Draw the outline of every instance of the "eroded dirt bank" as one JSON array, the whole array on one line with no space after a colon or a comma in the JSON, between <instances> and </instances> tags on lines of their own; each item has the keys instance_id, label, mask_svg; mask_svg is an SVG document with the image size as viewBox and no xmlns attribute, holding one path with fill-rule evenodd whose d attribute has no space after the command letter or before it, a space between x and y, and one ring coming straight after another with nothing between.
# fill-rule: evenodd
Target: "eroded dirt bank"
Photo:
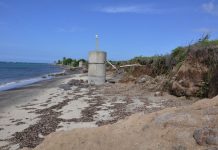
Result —
<instances>
[{"instance_id":1,"label":"eroded dirt bank","mask_svg":"<svg viewBox=\"0 0 218 150\"><path fill-rule=\"evenodd\" d=\"M156 112L148 114L140 113L133 115L126 119L112 125L108 125L97 128L77 129L70 131L53 133L46 137L43 143L36 148L36 150L45 149L43 150L75 149L88 150L92 149L99 150L131 150L135 149L142 150L187 150L217 150L218 146L218 97L211 99L205 99L197 102L189 106L185 106L169 108Z\"/></svg>"}]
</instances>

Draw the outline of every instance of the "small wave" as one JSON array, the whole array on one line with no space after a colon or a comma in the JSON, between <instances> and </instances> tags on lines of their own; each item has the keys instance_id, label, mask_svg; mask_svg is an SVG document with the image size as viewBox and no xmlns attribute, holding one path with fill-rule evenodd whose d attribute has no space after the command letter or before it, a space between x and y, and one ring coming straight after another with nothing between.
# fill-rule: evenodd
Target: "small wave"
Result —
<instances>
[{"instance_id":1,"label":"small wave","mask_svg":"<svg viewBox=\"0 0 218 150\"><path fill-rule=\"evenodd\" d=\"M46 77L53 76L54 77L59 76L66 75L66 70L62 70L64 71L53 73L47 74Z\"/></svg>"},{"instance_id":2,"label":"small wave","mask_svg":"<svg viewBox=\"0 0 218 150\"><path fill-rule=\"evenodd\" d=\"M56 77L61 76L66 74L66 71L64 70L60 72L56 72L43 75L39 77L36 77L28 79L24 79L22 80L9 82L0 84L0 91L5 91L13 89L22 87L28 85L42 81L51 79Z\"/></svg>"},{"instance_id":3,"label":"small wave","mask_svg":"<svg viewBox=\"0 0 218 150\"><path fill-rule=\"evenodd\" d=\"M43 76L45 77L39 77L28 79L21 80L19 81L15 81L3 84L0 84L0 91L4 91L13 89L18 88L31 84L41 81L51 79L51 77L47 76Z\"/></svg>"}]
</instances>

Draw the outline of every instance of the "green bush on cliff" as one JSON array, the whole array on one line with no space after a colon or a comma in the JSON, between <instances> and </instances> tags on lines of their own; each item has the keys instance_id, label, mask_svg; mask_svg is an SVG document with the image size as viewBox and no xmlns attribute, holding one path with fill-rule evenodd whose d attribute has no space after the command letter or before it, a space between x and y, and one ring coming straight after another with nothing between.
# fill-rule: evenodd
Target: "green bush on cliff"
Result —
<instances>
[{"instance_id":1,"label":"green bush on cliff","mask_svg":"<svg viewBox=\"0 0 218 150\"><path fill-rule=\"evenodd\" d=\"M195 67L201 71L203 75L196 74L196 77L202 78L196 86L199 86L199 91L195 92L193 96L204 97L212 97L217 95L218 93L218 40L209 40L209 34L201 38L196 42L192 44L187 46L179 47L175 48L170 55L159 55L148 57L139 56L132 59L128 61L117 62L118 65L123 64L131 64L138 63L144 66L136 67L129 67L124 69L131 75L137 77L145 74L150 76L155 77L159 75L169 75L170 80L175 81L173 80L180 81L180 79L178 76L174 76L178 73L180 67L184 64L189 63L187 66ZM188 75L183 75L184 73L182 70L179 75L181 75L181 80L186 80L187 76L190 78L190 82L192 79L194 84L195 80L195 75L190 76L191 72L187 72L193 69L188 67L186 74ZM169 87L172 85L170 81L164 86ZM204 78L201 76L205 76ZM202 84L199 83L202 82Z\"/></svg>"},{"instance_id":2,"label":"green bush on cliff","mask_svg":"<svg viewBox=\"0 0 218 150\"><path fill-rule=\"evenodd\" d=\"M148 57L144 57L142 56L136 57L128 61L127 63L131 64L138 63L142 65L144 65L145 70L147 67L147 70L152 70L152 73L149 75L155 76L168 73L169 71L171 66L170 63L171 56L169 55L155 55L157 56ZM147 71L149 72L151 71Z\"/></svg>"},{"instance_id":3,"label":"green bush on cliff","mask_svg":"<svg viewBox=\"0 0 218 150\"><path fill-rule=\"evenodd\" d=\"M198 91L196 95L196 96L201 98L208 97L209 89L209 79L207 75L204 79L204 81L202 85Z\"/></svg>"},{"instance_id":4,"label":"green bush on cliff","mask_svg":"<svg viewBox=\"0 0 218 150\"><path fill-rule=\"evenodd\" d=\"M174 59L176 64L177 64L184 61L187 55L187 50L185 48L181 47L177 47L177 48L173 50L171 55L172 57L172 59Z\"/></svg>"},{"instance_id":5,"label":"green bush on cliff","mask_svg":"<svg viewBox=\"0 0 218 150\"><path fill-rule=\"evenodd\" d=\"M212 41L207 40L206 41L202 41L200 44L204 46L217 45L218 45L218 40L210 40Z\"/></svg>"}]
</instances>

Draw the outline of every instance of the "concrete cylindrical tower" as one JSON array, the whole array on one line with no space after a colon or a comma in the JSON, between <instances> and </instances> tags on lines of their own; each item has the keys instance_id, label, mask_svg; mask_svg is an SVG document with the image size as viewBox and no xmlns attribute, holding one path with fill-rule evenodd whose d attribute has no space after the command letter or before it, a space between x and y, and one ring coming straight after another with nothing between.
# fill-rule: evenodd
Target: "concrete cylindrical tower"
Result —
<instances>
[{"instance_id":1,"label":"concrete cylindrical tower","mask_svg":"<svg viewBox=\"0 0 218 150\"><path fill-rule=\"evenodd\" d=\"M100 85L105 83L106 79L106 58L107 56L106 52L100 51L91 51L89 54L89 59L88 76L88 82L89 84L93 84Z\"/></svg>"},{"instance_id":2,"label":"concrete cylindrical tower","mask_svg":"<svg viewBox=\"0 0 218 150\"><path fill-rule=\"evenodd\" d=\"M79 61L79 67L83 67L83 61Z\"/></svg>"}]
</instances>

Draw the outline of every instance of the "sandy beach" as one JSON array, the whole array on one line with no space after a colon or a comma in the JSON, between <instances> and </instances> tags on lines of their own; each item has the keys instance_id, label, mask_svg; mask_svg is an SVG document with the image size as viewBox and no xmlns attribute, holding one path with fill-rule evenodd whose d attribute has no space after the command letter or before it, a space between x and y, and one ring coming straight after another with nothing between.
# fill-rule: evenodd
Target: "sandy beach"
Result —
<instances>
[{"instance_id":1,"label":"sandy beach","mask_svg":"<svg viewBox=\"0 0 218 150\"><path fill-rule=\"evenodd\" d=\"M174 107L188 105L194 102L196 100L185 100L185 97L178 98L165 93L161 96L155 96L155 92L150 92L146 90L141 86L133 83L106 83L102 86L92 86L87 84L87 74L72 74L70 75L64 76L50 80L37 83L23 88L2 92L0 94L0 149L10 149L14 150L26 147L29 148L33 148L40 144L43 141L44 137L54 132L71 130L77 128L85 128L96 127L117 122L118 121L138 112L148 113L160 110L169 107Z\"/></svg>"}]
</instances>

